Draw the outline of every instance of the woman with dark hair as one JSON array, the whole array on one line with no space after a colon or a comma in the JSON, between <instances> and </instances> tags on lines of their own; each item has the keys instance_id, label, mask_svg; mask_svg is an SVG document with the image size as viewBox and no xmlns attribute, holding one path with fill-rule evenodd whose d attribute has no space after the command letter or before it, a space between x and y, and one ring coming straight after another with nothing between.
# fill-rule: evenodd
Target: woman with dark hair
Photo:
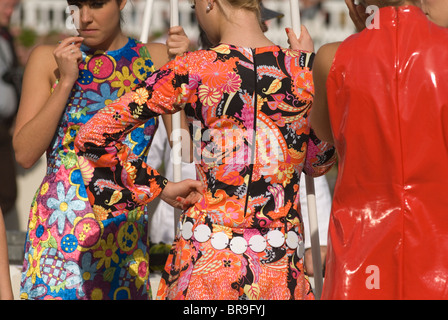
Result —
<instances>
[{"instance_id":1,"label":"woman with dark hair","mask_svg":"<svg viewBox=\"0 0 448 320\"><path fill-rule=\"evenodd\" d=\"M76 156L73 147L73 143L80 127L92 117L97 111L129 91L139 82L145 79L156 69L168 61L167 48L160 44L143 44L123 34L120 23L121 13L126 4L126 0L101 0L71 1L67 3L77 7L73 14L79 36L66 38L58 45L38 46L32 53L26 67L22 94L14 136L14 145L17 161L28 169L47 151L47 172L32 202L25 248L25 255L21 287L21 298L27 299L150 299L149 267L146 206L126 193L126 183L135 180L134 172L126 168L114 171L117 176L126 177L124 183L102 177L92 176L92 169L88 162ZM152 119L129 134L125 142L137 157L145 158L158 123ZM95 186L93 190L85 190L84 181L88 181ZM188 189L188 180L183 186Z\"/></svg>"}]
</instances>

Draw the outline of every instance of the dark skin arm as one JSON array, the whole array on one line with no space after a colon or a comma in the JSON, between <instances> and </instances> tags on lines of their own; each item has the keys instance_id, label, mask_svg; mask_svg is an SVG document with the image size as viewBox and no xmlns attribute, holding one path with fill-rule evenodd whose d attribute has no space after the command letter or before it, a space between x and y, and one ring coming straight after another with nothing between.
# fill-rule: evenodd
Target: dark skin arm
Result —
<instances>
[{"instance_id":1,"label":"dark skin arm","mask_svg":"<svg viewBox=\"0 0 448 320\"><path fill-rule=\"evenodd\" d=\"M328 107L326 82L336 51L340 43L330 43L321 47L317 53L313 65L313 76L315 88L315 95L312 108L311 109L310 118L311 126L319 139L326 142L333 144L333 135L331 129Z\"/></svg>"}]
</instances>

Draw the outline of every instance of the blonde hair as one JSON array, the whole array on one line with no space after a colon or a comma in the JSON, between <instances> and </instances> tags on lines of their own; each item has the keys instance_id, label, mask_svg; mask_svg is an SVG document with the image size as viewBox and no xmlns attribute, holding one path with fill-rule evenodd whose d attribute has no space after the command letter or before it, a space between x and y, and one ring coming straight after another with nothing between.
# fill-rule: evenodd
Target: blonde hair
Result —
<instances>
[{"instance_id":1,"label":"blonde hair","mask_svg":"<svg viewBox=\"0 0 448 320\"><path fill-rule=\"evenodd\" d=\"M241 9L244 9L255 12L258 18L260 19L261 14L260 13L260 4L261 0L224 0L226 1L233 7Z\"/></svg>"}]
</instances>

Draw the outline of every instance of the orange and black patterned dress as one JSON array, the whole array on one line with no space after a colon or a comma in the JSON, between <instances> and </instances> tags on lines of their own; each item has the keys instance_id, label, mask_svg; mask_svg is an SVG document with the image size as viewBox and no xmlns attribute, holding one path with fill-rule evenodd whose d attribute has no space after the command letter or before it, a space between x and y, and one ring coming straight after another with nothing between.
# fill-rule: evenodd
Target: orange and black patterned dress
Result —
<instances>
[{"instance_id":1,"label":"orange and black patterned dress","mask_svg":"<svg viewBox=\"0 0 448 320\"><path fill-rule=\"evenodd\" d=\"M253 49L221 44L209 50L191 52L170 62L118 101L101 110L80 132L77 139L79 154L89 159L98 170L108 167L126 166L140 182L147 180L144 186L128 181L128 186L136 199L149 199L160 192L162 178L151 168L136 158L122 140L128 132L157 115L176 112L183 104L188 117L194 145L194 155L198 178L206 184L207 190L203 199L182 214L177 234L164 270L157 298L162 299L310 299L315 298L303 269L303 230L299 199L299 181L302 171L317 177L328 171L335 162L334 148L318 140L310 129L308 118L314 94L311 67L314 55L310 53L294 51L276 46Z\"/></svg>"}]
</instances>

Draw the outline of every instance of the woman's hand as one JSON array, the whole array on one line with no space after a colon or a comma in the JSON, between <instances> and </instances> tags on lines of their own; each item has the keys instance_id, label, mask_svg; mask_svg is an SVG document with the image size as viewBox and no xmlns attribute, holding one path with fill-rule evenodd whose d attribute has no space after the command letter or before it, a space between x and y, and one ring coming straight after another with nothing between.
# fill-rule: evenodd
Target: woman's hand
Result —
<instances>
[{"instance_id":1,"label":"woman's hand","mask_svg":"<svg viewBox=\"0 0 448 320\"><path fill-rule=\"evenodd\" d=\"M199 181L190 179L187 179L176 183L174 182L168 182L167 184L160 194L160 198L172 206L179 209L186 210L197 202L202 198L205 191L205 187L203 183Z\"/></svg>"},{"instance_id":2,"label":"woman's hand","mask_svg":"<svg viewBox=\"0 0 448 320\"><path fill-rule=\"evenodd\" d=\"M300 38L297 38L297 36L294 31L290 28L285 28L288 38L288 43L290 44L290 48L294 50L299 50L311 52L314 52L314 44L312 39L307 29L304 25L301 25L301 31Z\"/></svg>"},{"instance_id":3,"label":"woman's hand","mask_svg":"<svg viewBox=\"0 0 448 320\"><path fill-rule=\"evenodd\" d=\"M166 42L168 49L168 54L171 59L176 56L180 56L189 50L190 42L182 27L178 26L174 26L169 29L168 34L168 38Z\"/></svg>"},{"instance_id":4,"label":"woman's hand","mask_svg":"<svg viewBox=\"0 0 448 320\"><path fill-rule=\"evenodd\" d=\"M79 70L78 66L82 59L82 53L80 47L84 38L80 37L68 37L62 41L56 48L53 53L55 59L57 63L60 75L59 80L61 82L67 82L67 84L72 85L75 83L78 78L79 74Z\"/></svg>"},{"instance_id":5,"label":"woman's hand","mask_svg":"<svg viewBox=\"0 0 448 320\"><path fill-rule=\"evenodd\" d=\"M361 4L355 4L355 0L345 0L345 2L349 10L349 15L353 22L358 32L362 31L366 26L366 21L369 16L366 12L366 7Z\"/></svg>"}]
</instances>

